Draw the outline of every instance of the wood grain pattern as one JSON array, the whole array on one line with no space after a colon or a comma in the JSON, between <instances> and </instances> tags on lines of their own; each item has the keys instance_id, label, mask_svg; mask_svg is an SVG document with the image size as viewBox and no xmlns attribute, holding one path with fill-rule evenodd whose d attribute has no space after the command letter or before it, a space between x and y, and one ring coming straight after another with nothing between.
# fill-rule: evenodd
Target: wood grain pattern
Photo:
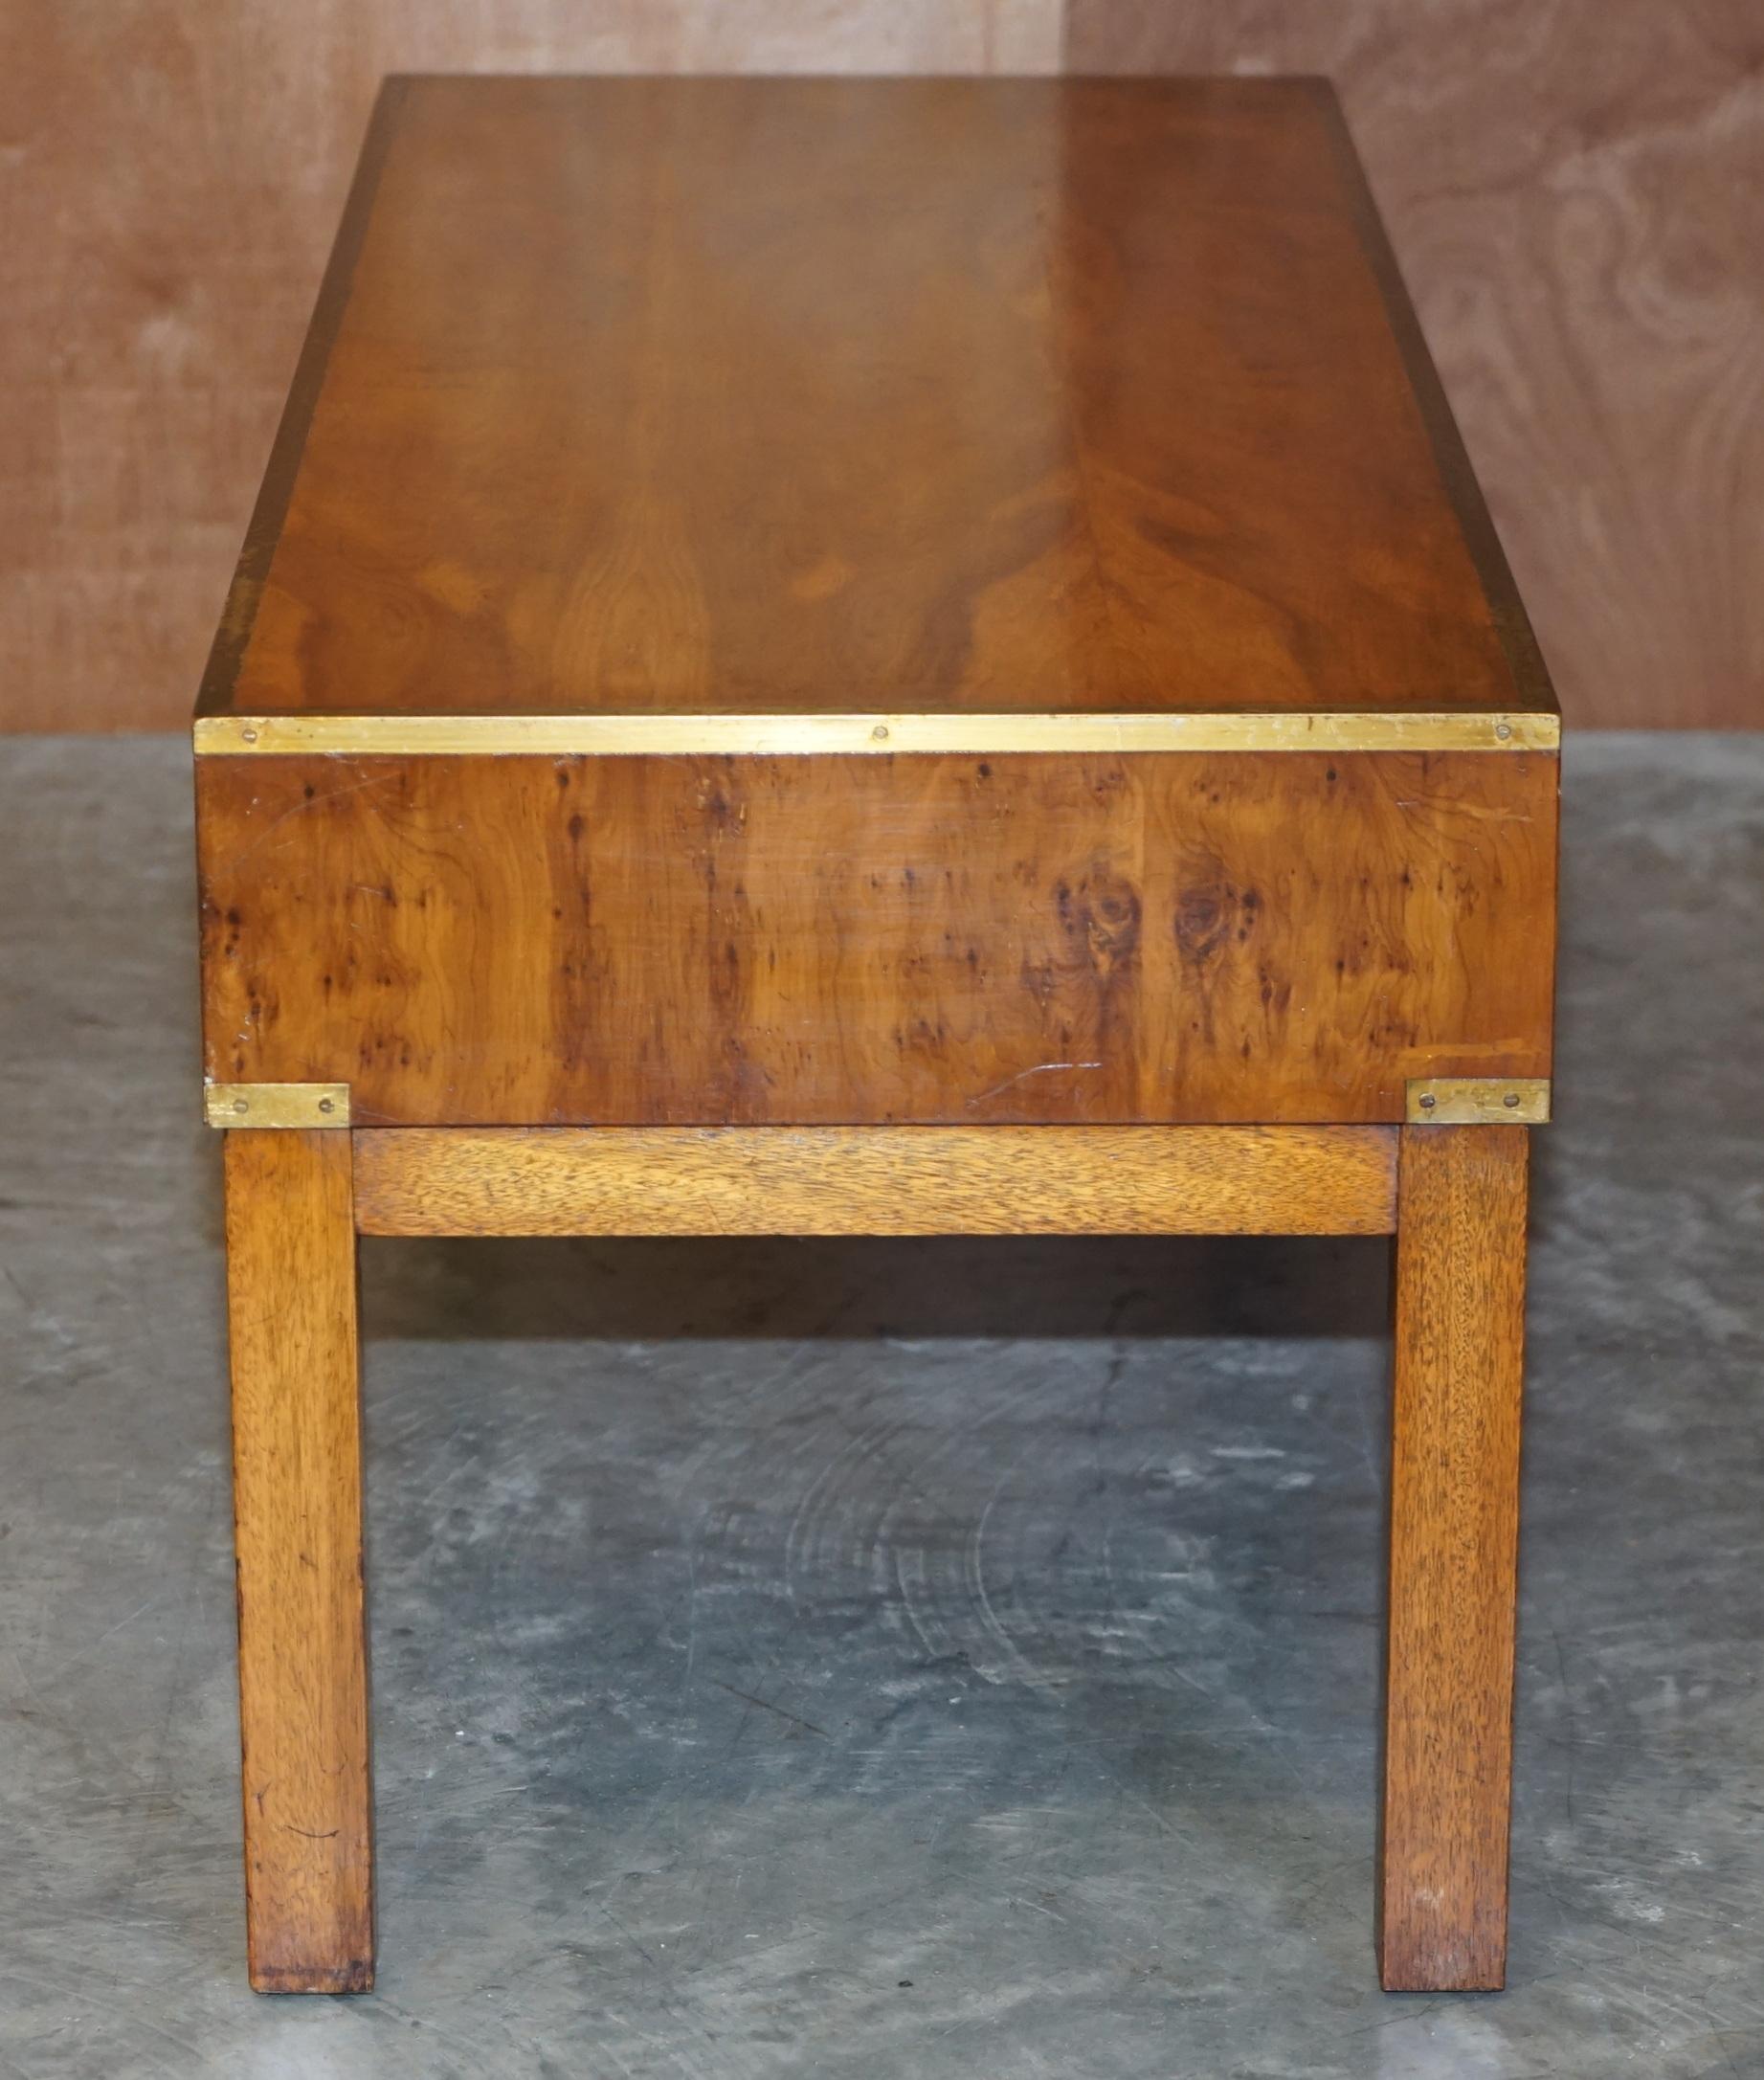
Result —
<instances>
[{"instance_id":1,"label":"wood grain pattern","mask_svg":"<svg viewBox=\"0 0 1764 2080\"><path fill-rule=\"evenodd\" d=\"M1547 1076L1550 1067L1557 760L1542 754L1276 754L758 759L201 759L198 763L207 1076L219 1083L348 1083L357 1126L1399 1121L1410 1076Z\"/></svg>"},{"instance_id":2,"label":"wood grain pattern","mask_svg":"<svg viewBox=\"0 0 1764 2080\"><path fill-rule=\"evenodd\" d=\"M0 10L0 298L8 314L0 342L0 729L181 727L234 559L376 87L384 72L1042 72L1058 66L1061 0L530 0L492 9L476 0L311 0L295 10L257 0L132 0L121 6L18 6Z\"/></svg>"},{"instance_id":3,"label":"wood grain pattern","mask_svg":"<svg viewBox=\"0 0 1764 2080\"><path fill-rule=\"evenodd\" d=\"M1700 0L1664 9L1641 0L1470 0L1419 8L1404 0L1229 0L1200 9L1146 0L1069 0L1065 64L1078 72L1318 72L1334 78L1572 722L1625 727L1764 727L1764 13L1750 0Z\"/></svg>"},{"instance_id":4,"label":"wood grain pattern","mask_svg":"<svg viewBox=\"0 0 1764 2080\"><path fill-rule=\"evenodd\" d=\"M356 1220L367 1235L538 1236L1234 1234L1300 1235L1389 1234L1395 1225L1396 1129L1374 1128L985 1128L814 1129L367 1129L356 1136Z\"/></svg>"},{"instance_id":5,"label":"wood grain pattern","mask_svg":"<svg viewBox=\"0 0 1764 2080\"><path fill-rule=\"evenodd\" d=\"M1386 1990L1497 1989L1505 1972L1529 1133L1525 1127L1465 1126L1401 1129L1396 1255L1388 1689L1379 1949Z\"/></svg>"},{"instance_id":6,"label":"wood grain pattern","mask_svg":"<svg viewBox=\"0 0 1764 2080\"><path fill-rule=\"evenodd\" d=\"M226 1135L226 1195L240 1673L240 1712L250 1980L258 1991L346 1992L368 1990L373 1976L372 1878L362 1558L361 1465L351 1141L348 1132L242 1130Z\"/></svg>"},{"instance_id":7,"label":"wood grain pattern","mask_svg":"<svg viewBox=\"0 0 1764 2080\"><path fill-rule=\"evenodd\" d=\"M1554 708L1464 473L1442 475L1369 245L1358 186L1327 87L1316 81L423 79L391 82L368 148L374 175L346 301L322 310L323 384L279 445L271 481L293 477L274 551L254 538L203 694L204 712L522 713Z\"/></svg>"}]
</instances>

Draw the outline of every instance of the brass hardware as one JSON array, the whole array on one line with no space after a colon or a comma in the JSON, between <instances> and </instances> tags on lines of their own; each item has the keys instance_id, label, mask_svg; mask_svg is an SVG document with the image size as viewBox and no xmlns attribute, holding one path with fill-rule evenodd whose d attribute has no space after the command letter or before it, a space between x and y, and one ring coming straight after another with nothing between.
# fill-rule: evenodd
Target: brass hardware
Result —
<instances>
[{"instance_id":1,"label":"brass hardware","mask_svg":"<svg viewBox=\"0 0 1764 2080\"><path fill-rule=\"evenodd\" d=\"M350 1092L347 1084L311 1083L210 1084L204 1086L205 1118L210 1127L227 1129L347 1129L350 1125Z\"/></svg>"},{"instance_id":2,"label":"brass hardware","mask_svg":"<svg viewBox=\"0 0 1764 2080\"><path fill-rule=\"evenodd\" d=\"M1405 1120L1413 1126L1478 1123L1544 1124L1551 1119L1551 1082L1547 1079L1410 1078L1406 1085Z\"/></svg>"},{"instance_id":3,"label":"brass hardware","mask_svg":"<svg viewBox=\"0 0 1764 2080\"><path fill-rule=\"evenodd\" d=\"M1060 752L1456 750L1554 750L1560 743L1560 719L1552 713L1428 712L1061 713L494 715L205 715L194 722L194 749L205 755L749 755Z\"/></svg>"}]
</instances>

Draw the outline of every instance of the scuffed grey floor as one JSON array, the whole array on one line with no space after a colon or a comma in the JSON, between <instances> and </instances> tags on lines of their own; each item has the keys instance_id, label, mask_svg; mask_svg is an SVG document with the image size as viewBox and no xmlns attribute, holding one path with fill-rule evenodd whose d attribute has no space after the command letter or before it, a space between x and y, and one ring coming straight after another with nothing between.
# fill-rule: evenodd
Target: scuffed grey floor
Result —
<instances>
[{"instance_id":1,"label":"scuffed grey floor","mask_svg":"<svg viewBox=\"0 0 1764 2080\"><path fill-rule=\"evenodd\" d=\"M0 750L0 2067L20 2076L1564 2076L1764 2074L1764 1743L1760 1323L1764 1147L1764 739L1584 739L1571 749L1559 1125L1541 1136L1534 1258L1510 1989L1504 1997L1384 1999L1370 1942L1385 1373L1382 1244L368 1244L365 1251L369 1508L381 1889L381 1991L358 2002L254 1999L242 1979L216 1151L197 1124L187 755L175 741L10 743Z\"/></svg>"}]
</instances>

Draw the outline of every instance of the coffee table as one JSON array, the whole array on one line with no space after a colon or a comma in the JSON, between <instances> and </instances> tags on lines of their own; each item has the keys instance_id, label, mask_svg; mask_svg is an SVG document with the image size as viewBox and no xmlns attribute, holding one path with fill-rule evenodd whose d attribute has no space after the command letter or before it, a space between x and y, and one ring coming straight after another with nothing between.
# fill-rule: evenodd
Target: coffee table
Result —
<instances>
[{"instance_id":1,"label":"coffee table","mask_svg":"<svg viewBox=\"0 0 1764 2080\"><path fill-rule=\"evenodd\" d=\"M204 685L196 723L207 1118L225 1132L250 1977L259 1989L347 1992L370 1985L373 1957L355 1263L357 1235L1395 1234L1396 1300L1388 1672L1377 1948L1389 1988L1493 1988L1504 1976L1528 1134L1549 1112L1559 723L1545 673L1329 89L1317 80L922 81L395 78L384 86Z\"/></svg>"}]
</instances>

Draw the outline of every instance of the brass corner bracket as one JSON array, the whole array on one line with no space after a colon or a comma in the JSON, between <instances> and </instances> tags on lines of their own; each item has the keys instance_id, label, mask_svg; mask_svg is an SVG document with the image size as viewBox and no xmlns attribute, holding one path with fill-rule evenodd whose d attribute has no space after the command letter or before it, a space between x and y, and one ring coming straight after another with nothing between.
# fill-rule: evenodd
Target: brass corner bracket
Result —
<instances>
[{"instance_id":1,"label":"brass corner bracket","mask_svg":"<svg viewBox=\"0 0 1764 2080\"><path fill-rule=\"evenodd\" d=\"M346 1084L317 1083L271 1083L231 1084L210 1083L203 1087L206 1124L217 1129L347 1129L350 1125L350 1087Z\"/></svg>"},{"instance_id":2,"label":"brass corner bracket","mask_svg":"<svg viewBox=\"0 0 1764 2080\"><path fill-rule=\"evenodd\" d=\"M1485 1124L1544 1124L1551 1119L1551 1083L1549 1079L1419 1078L1407 1080L1405 1120L1409 1125Z\"/></svg>"}]
</instances>

